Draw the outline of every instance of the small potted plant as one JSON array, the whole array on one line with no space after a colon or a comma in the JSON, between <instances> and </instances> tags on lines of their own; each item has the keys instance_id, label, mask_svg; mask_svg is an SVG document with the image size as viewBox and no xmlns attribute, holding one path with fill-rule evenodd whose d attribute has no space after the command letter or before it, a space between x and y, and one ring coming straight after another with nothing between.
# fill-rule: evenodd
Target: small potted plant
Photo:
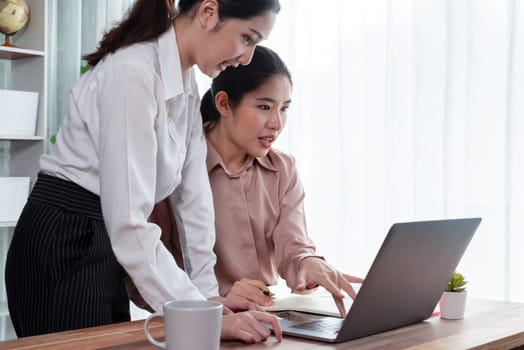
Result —
<instances>
[{"instance_id":1,"label":"small potted plant","mask_svg":"<svg viewBox=\"0 0 524 350\"><path fill-rule=\"evenodd\" d=\"M441 318L446 319L460 319L464 318L464 314L467 296L466 286L467 282L462 274L457 272L454 272L447 283L440 301L440 310Z\"/></svg>"}]
</instances>

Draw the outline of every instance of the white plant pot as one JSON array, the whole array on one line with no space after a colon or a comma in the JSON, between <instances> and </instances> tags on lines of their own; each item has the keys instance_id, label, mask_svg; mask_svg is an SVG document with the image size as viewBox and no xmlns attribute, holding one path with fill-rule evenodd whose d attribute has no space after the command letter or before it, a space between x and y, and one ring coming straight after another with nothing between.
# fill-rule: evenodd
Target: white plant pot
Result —
<instances>
[{"instance_id":1,"label":"white plant pot","mask_svg":"<svg viewBox=\"0 0 524 350\"><path fill-rule=\"evenodd\" d=\"M440 300L440 312L441 318L453 320L458 319L463 319L464 315L467 297L467 291L461 292L444 292Z\"/></svg>"}]
</instances>

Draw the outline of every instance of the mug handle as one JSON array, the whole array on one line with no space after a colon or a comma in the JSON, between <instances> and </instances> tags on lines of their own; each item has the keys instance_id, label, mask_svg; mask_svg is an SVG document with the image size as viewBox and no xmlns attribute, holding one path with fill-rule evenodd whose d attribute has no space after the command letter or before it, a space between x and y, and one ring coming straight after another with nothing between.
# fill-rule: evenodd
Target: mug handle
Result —
<instances>
[{"instance_id":1,"label":"mug handle","mask_svg":"<svg viewBox=\"0 0 524 350\"><path fill-rule=\"evenodd\" d=\"M149 324L151 320L157 317L161 318L164 316L163 315L160 311L156 313L152 314L147 317L144 323L144 333L148 341L152 344L158 347L166 349L166 345L165 342L162 342L158 341L151 336L149 329Z\"/></svg>"}]
</instances>

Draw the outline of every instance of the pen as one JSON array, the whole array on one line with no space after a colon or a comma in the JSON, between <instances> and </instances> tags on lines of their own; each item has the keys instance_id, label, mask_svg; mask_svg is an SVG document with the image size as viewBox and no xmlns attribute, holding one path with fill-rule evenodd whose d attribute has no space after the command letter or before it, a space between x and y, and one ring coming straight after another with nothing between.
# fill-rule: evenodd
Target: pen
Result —
<instances>
[{"instance_id":1,"label":"pen","mask_svg":"<svg viewBox=\"0 0 524 350\"><path fill-rule=\"evenodd\" d=\"M268 289L260 289L265 296L271 296L274 294Z\"/></svg>"}]
</instances>

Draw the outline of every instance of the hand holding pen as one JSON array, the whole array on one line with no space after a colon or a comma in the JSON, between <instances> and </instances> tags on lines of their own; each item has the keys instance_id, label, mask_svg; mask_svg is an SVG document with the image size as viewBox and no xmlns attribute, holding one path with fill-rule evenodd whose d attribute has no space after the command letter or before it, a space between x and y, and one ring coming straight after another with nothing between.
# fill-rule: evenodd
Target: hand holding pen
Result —
<instances>
[{"instance_id":1,"label":"hand holding pen","mask_svg":"<svg viewBox=\"0 0 524 350\"><path fill-rule=\"evenodd\" d=\"M261 288L260 291L266 296L274 297L272 296L274 295L266 286L266 289Z\"/></svg>"},{"instance_id":2,"label":"hand holding pen","mask_svg":"<svg viewBox=\"0 0 524 350\"><path fill-rule=\"evenodd\" d=\"M259 280L247 279L245 278L235 282L230 290L226 295L226 297L244 301L250 301L255 303L261 306L269 306L273 305L273 294L267 287L264 282Z\"/></svg>"}]
</instances>

